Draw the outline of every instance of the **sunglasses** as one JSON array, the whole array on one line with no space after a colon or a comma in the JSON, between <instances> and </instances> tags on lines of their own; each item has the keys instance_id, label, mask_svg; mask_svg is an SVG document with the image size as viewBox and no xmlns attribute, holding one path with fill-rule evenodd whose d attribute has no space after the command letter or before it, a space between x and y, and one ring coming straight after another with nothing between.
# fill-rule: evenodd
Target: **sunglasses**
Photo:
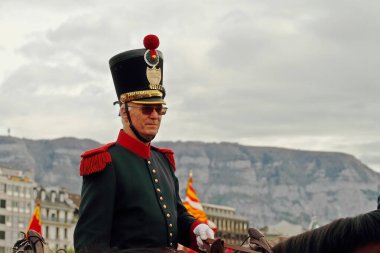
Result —
<instances>
[{"instance_id":1,"label":"sunglasses","mask_svg":"<svg viewBox=\"0 0 380 253\"><path fill-rule=\"evenodd\" d=\"M148 115L152 114L153 110L154 110L160 115L165 115L167 111L168 108L161 105L151 105L133 106L127 105L129 109L130 108L139 108L143 115Z\"/></svg>"}]
</instances>

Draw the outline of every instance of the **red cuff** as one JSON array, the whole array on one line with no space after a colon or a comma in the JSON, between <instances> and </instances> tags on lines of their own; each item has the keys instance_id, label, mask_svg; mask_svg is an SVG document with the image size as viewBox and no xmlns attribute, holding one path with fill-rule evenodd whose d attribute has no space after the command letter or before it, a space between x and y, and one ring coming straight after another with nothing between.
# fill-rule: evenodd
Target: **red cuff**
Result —
<instances>
[{"instance_id":1,"label":"red cuff","mask_svg":"<svg viewBox=\"0 0 380 253\"><path fill-rule=\"evenodd\" d=\"M195 227L203 223L196 220L197 221L193 222L190 228L190 248L198 252L199 250L199 248L197 244L196 237L193 231L194 231Z\"/></svg>"}]
</instances>

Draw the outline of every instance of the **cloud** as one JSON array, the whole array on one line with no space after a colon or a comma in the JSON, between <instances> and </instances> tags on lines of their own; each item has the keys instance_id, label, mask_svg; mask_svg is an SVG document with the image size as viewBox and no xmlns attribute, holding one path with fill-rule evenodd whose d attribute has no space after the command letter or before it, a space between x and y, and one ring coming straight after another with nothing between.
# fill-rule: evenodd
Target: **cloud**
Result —
<instances>
[{"instance_id":1,"label":"cloud","mask_svg":"<svg viewBox=\"0 0 380 253\"><path fill-rule=\"evenodd\" d=\"M77 68L63 64L56 66L50 66L42 64L31 64L23 66L16 70L2 83L1 92L7 95L12 94L19 96L24 94L30 96L44 94L50 95L53 94L64 94L71 95L81 93L83 89L92 81L93 81L90 74L82 72Z\"/></svg>"},{"instance_id":2,"label":"cloud","mask_svg":"<svg viewBox=\"0 0 380 253\"><path fill-rule=\"evenodd\" d=\"M109 57L132 48L142 48L142 38L149 33L158 34L162 43L159 48L164 54L164 82L169 110L162 124L159 140L191 140L240 142L247 145L285 146L291 148L343 151L356 154L364 161L378 163L379 154L372 152L366 143L380 141L377 136L380 119L379 88L380 73L377 69L380 64L380 53L378 49L380 20L376 11L380 7L377 2L337 1L321 1L310 3L292 0L282 1L201 1L175 2L166 0L157 2L146 1L113 1L106 4L102 1L67 1L63 2L45 1L37 4L26 1L4 1L0 3L1 26L9 30L7 39L0 43L0 54L10 59L0 59L0 64L6 71L0 72L0 126L18 127L17 131L20 135L33 138L58 137L65 135L94 139L104 142L114 139L113 130L120 127L117 111L111 104L116 98L108 65ZM24 100L33 105L33 110L25 110ZM33 119L27 124L23 123L26 119ZM65 127L68 121L76 123Z\"/></svg>"}]
</instances>

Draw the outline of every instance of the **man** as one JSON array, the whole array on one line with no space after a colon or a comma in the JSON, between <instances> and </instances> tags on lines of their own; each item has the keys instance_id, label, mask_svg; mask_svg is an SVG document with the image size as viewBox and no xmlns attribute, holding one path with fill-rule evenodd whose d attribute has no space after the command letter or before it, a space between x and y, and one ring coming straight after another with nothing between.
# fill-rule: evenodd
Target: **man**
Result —
<instances>
[{"instance_id":1,"label":"man","mask_svg":"<svg viewBox=\"0 0 380 253\"><path fill-rule=\"evenodd\" d=\"M118 136L117 141L86 152L81 155L80 175L83 176L82 199L79 212L79 219L74 234L74 245L77 252L102 252L116 249L117 250L143 248L162 248L167 247L176 248L178 243L196 249L204 250L202 240L214 237L213 231L205 224L200 223L186 211L178 194L178 180L174 174L175 166L173 154L171 150L153 147L150 143L158 132L161 120L167 109L164 102L165 92L162 82L163 59L161 51L156 50L159 44L158 38L153 35L149 35L144 38L145 49L139 49L127 51L112 57L109 62L118 100L123 127Z\"/></svg>"}]
</instances>

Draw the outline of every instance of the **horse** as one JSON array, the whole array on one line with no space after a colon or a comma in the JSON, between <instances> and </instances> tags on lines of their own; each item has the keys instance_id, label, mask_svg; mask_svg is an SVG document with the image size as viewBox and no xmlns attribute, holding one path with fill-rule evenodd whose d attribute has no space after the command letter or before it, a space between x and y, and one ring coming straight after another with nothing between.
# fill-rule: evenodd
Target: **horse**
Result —
<instances>
[{"instance_id":1,"label":"horse","mask_svg":"<svg viewBox=\"0 0 380 253\"><path fill-rule=\"evenodd\" d=\"M380 253L380 210L376 210L353 217L341 218L319 228L305 232L289 238L285 241L279 243L272 247L272 251L275 253L353 253Z\"/></svg>"},{"instance_id":2,"label":"horse","mask_svg":"<svg viewBox=\"0 0 380 253\"><path fill-rule=\"evenodd\" d=\"M44 239L39 233L32 229L31 229L26 232L28 233L20 232L20 233L23 237L15 243L12 249L12 253L50 253L52 252L49 248L47 244Z\"/></svg>"},{"instance_id":3,"label":"horse","mask_svg":"<svg viewBox=\"0 0 380 253\"><path fill-rule=\"evenodd\" d=\"M208 240L211 247L207 247L207 252L214 253L222 253L227 252L226 249L235 249L234 252L277 253L380 253L380 210L376 210L371 212L352 217L338 219L322 227L299 234L288 239L273 246L268 245L262 234L256 230L250 228L248 232L250 240L248 245L244 248L227 245L223 245L223 241L217 240Z\"/></svg>"}]
</instances>

